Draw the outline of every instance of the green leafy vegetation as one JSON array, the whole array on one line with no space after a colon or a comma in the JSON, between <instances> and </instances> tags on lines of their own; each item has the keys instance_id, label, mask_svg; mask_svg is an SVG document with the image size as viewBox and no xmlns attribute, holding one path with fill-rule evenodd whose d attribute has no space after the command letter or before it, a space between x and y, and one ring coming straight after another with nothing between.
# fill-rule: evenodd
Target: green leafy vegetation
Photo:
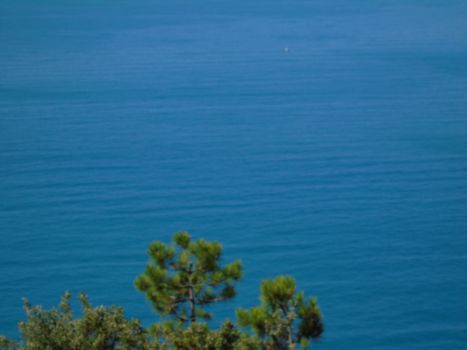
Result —
<instances>
[{"instance_id":1,"label":"green leafy vegetation","mask_svg":"<svg viewBox=\"0 0 467 350\"><path fill-rule=\"evenodd\" d=\"M310 340L319 338L323 331L322 316L315 298L306 298L303 292L297 292L295 280L289 276L280 276L275 279L263 281L260 292L261 305L248 309L237 309L237 324L226 319L219 328L211 328L207 322L213 316L205 309L211 304L230 300L236 295L235 284L242 276L242 265L238 260L225 265L221 264L222 248L221 243L202 240L193 241L187 232L176 233L171 243L153 242L148 249L149 261L145 270L135 281L135 287L146 295L161 319L145 329L139 320L127 319L121 307L92 306L85 294L80 294L81 311L78 318L74 314L70 304L71 293L65 292L59 305L48 310L23 301L27 320L19 323L20 337L18 341L0 336L0 349L5 350L194 350L300 350L308 348Z\"/></svg>"},{"instance_id":2,"label":"green leafy vegetation","mask_svg":"<svg viewBox=\"0 0 467 350\"><path fill-rule=\"evenodd\" d=\"M297 349L299 345L303 349L307 348L310 339L319 337L324 329L321 319L321 314L315 298L306 299L303 293L297 293L295 280L289 276L280 276L273 280L267 280L262 283L261 288L261 305L250 309L237 309L237 315L239 326L250 327L261 341L262 348L270 350L280 350Z\"/></svg>"},{"instance_id":3,"label":"green leafy vegetation","mask_svg":"<svg viewBox=\"0 0 467 350\"><path fill-rule=\"evenodd\" d=\"M170 315L182 323L189 322L194 323L199 319L210 320L212 315L205 310L205 306L230 299L235 296L234 283L242 277L242 267L240 261L236 261L223 267L219 264L223 248L219 242L207 242L201 239L193 243L190 236L187 232L180 232L174 235L172 245L167 245L158 241L152 243L149 248L148 253L152 261L147 265L146 270L135 282L137 289L144 292L157 311L164 315Z\"/></svg>"},{"instance_id":4,"label":"green leafy vegetation","mask_svg":"<svg viewBox=\"0 0 467 350\"><path fill-rule=\"evenodd\" d=\"M124 316L124 310L119 307L106 307L102 306L94 307L90 304L86 295L80 293L79 297L82 307L82 315L78 318L74 317L70 304L71 293L65 292L58 307L54 307L49 310L45 310L40 306L31 306L27 300L24 301L24 307L27 318L25 322L20 322L19 327L21 338L18 343L4 338L0 339L0 348L6 349L37 350L80 350L135 349L150 349L147 333L138 320L127 320Z\"/></svg>"}]
</instances>

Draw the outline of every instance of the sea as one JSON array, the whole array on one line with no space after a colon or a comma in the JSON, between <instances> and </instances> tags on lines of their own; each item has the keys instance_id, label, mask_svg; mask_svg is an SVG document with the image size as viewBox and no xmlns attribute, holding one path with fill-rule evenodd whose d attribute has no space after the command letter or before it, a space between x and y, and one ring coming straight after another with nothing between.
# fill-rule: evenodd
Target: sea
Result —
<instances>
[{"instance_id":1,"label":"sea","mask_svg":"<svg viewBox=\"0 0 467 350\"><path fill-rule=\"evenodd\" d=\"M235 308L258 305L260 281L287 273L295 278L298 290L317 297L326 325L322 338L312 342L311 349L467 350L467 3L463 0L255 0L170 0L0 1L0 334L18 338L17 322L24 319L22 297L47 308L57 304L64 290L86 292L94 305L121 305L129 318L140 318L145 326L159 319L143 295L134 288L134 280L145 269L147 246L154 240L169 242L174 232L188 230L195 239L217 240L224 245L223 262L242 259L245 277L237 284L237 298L210 308L218 325L225 317L235 320Z\"/></svg>"}]
</instances>

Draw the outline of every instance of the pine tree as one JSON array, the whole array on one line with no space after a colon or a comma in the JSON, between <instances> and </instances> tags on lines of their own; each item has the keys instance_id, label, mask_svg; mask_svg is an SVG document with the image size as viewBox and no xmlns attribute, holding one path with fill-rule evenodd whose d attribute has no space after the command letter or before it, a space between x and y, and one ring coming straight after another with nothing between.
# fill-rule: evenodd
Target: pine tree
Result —
<instances>
[{"instance_id":1,"label":"pine tree","mask_svg":"<svg viewBox=\"0 0 467 350\"><path fill-rule=\"evenodd\" d=\"M54 307L48 310L43 308L39 305L33 306L25 299L24 308L28 320L19 323L21 338L18 343L0 336L0 349L11 350L141 350L158 349L150 343L146 331L138 320L129 320L125 318L123 309L115 306L109 307L100 306L94 307L90 304L85 294L80 294L79 298L82 306L81 317L76 318L73 313L70 302L71 293L65 292L58 307Z\"/></svg>"},{"instance_id":2,"label":"pine tree","mask_svg":"<svg viewBox=\"0 0 467 350\"><path fill-rule=\"evenodd\" d=\"M295 280L289 276L280 276L275 279L264 281L261 286L261 305L250 309L237 309L237 316L240 326L251 328L261 340L264 349L271 350L289 350L296 349L300 346L301 349L306 349L310 339L319 337L323 331L322 317L316 299L312 298L306 299L303 293L297 293Z\"/></svg>"},{"instance_id":3,"label":"pine tree","mask_svg":"<svg viewBox=\"0 0 467 350\"><path fill-rule=\"evenodd\" d=\"M242 277L242 265L238 260L221 267L220 261L222 253L222 245L217 242L208 242L201 239L193 242L188 232L179 232L174 235L172 245L167 245L157 240L150 245L148 252L150 260L146 267L145 272L138 277L135 282L137 289L145 293L147 298L161 315L167 315L184 324L189 322L193 324L199 319L209 320L212 315L205 310L206 305L234 298L235 294L234 284Z\"/></svg>"}]
</instances>

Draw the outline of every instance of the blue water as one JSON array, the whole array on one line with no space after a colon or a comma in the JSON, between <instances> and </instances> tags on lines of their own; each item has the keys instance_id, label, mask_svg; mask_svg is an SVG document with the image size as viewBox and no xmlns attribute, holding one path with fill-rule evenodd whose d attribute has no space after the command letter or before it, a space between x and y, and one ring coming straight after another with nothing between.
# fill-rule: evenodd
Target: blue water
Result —
<instances>
[{"instance_id":1,"label":"blue water","mask_svg":"<svg viewBox=\"0 0 467 350\"><path fill-rule=\"evenodd\" d=\"M87 291L93 303L118 304L148 325L156 316L133 286L134 277L144 269L146 248L153 239L168 240L174 231L189 230L194 236L223 242L226 260L242 258L246 276L239 285L236 301L213 309L218 319L234 316L234 307L256 305L260 280L280 274L293 274L306 294L317 295L325 317L326 332L313 349L467 349L467 8L464 1L343 1L88 1L1 1L0 8L0 333L16 336L16 323L23 318L21 297L46 306L55 305L64 289Z\"/></svg>"}]
</instances>

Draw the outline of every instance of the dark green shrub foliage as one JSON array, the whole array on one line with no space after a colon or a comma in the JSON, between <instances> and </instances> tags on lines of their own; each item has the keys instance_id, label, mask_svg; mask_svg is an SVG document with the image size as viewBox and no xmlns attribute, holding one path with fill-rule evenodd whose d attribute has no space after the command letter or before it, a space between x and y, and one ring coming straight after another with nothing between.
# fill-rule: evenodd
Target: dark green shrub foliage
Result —
<instances>
[{"instance_id":1,"label":"dark green shrub foliage","mask_svg":"<svg viewBox=\"0 0 467 350\"><path fill-rule=\"evenodd\" d=\"M40 306L31 306L26 299L23 306L28 320L19 324L21 339L19 343L9 342L4 341L4 349L51 350L105 350L122 349L135 350L148 348L148 340L146 336L146 331L137 320L125 320L123 309L119 307L92 307L85 294L80 294L79 298L82 306L82 315L79 319L74 317L70 304L70 293L66 292L57 308L55 307L49 310L45 310Z\"/></svg>"}]
</instances>

